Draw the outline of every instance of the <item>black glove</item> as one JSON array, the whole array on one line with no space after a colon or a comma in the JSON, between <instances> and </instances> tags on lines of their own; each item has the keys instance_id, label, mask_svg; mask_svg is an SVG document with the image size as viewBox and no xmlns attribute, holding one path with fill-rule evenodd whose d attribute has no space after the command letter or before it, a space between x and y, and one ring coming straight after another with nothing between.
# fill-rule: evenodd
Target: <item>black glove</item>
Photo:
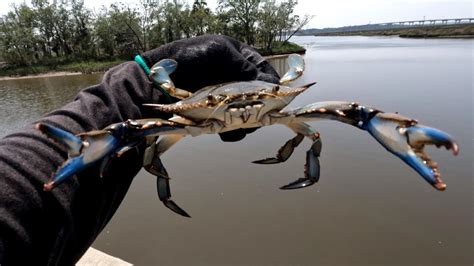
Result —
<instances>
[{"instance_id":1,"label":"black glove","mask_svg":"<svg viewBox=\"0 0 474 266\"><path fill-rule=\"evenodd\" d=\"M275 83L279 83L279 76L267 61L254 49L234 39L227 36L217 35L207 35L194 38L176 41L162 46L156 49L144 53L143 57L149 67L163 58L170 58L176 60L178 64L177 70L170 76L176 87L193 92L205 86L234 81L260 80ZM245 135L256 130L256 128L249 129L240 129L229 132L219 134L223 141L237 141L243 139Z\"/></svg>"},{"instance_id":2,"label":"black glove","mask_svg":"<svg viewBox=\"0 0 474 266\"><path fill-rule=\"evenodd\" d=\"M82 255L111 218L125 196L133 179L142 166L143 145L139 145L139 151L132 149L119 158L113 159L103 178L99 177L99 165L87 169L69 179L50 192L43 191L43 184L49 181L50 176L68 158L65 147L48 138L31 125L0 140L0 264L11 265L73 265ZM145 116L143 104L152 102L159 92L155 89L143 70L134 62L127 62L109 70L104 76L101 83L81 91L75 100L36 121L54 126L75 134L102 129L111 124L121 122L128 119L140 119ZM177 71L171 77L177 86L192 92L207 85L231 81L259 79L278 83L278 76L263 58L252 49L230 38L222 36L205 36L197 38L174 42L144 54L144 58L150 66L155 62L163 58L174 58L179 64ZM237 140L244 137L248 131L239 131L220 135L225 140Z\"/></svg>"}]
</instances>

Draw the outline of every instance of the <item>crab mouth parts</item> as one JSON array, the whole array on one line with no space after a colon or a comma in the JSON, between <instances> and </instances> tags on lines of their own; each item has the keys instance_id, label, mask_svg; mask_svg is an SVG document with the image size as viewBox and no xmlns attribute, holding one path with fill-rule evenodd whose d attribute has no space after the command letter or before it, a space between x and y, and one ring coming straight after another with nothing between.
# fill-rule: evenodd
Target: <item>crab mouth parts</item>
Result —
<instances>
[{"instance_id":1,"label":"crab mouth parts","mask_svg":"<svg viewBox=\"0 0 474 266\"><path fill-rule=\"evenodd\" d=\"M243 123L254 122L258 121L258 118L262 109L264 105L262 102L256 101L251 101L247 102L235 103L229 105L225 112L225 123L229 125Z\"/></svg>"},{"instance_id":2,"label":"crab mouth parts","mask_svg":"<svg viewBox=\"0 0 474 266\"><path fill-rule=\"evenodd\" d=\"M227 111L230 111L232 109L239 109L241 108L248 109L256 107L258 108L259 105L263 106L263 103L260 101L245 101L243 102L242 102L230 104L229 105L227 109Z\"/></svg>"}]
</instances>

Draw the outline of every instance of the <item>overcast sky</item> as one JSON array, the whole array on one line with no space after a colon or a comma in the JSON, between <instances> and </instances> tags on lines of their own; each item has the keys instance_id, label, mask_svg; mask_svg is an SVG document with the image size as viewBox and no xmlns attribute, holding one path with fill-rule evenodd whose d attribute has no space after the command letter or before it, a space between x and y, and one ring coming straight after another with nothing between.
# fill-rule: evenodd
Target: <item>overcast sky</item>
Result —
<instances>
[{"instance_id":1,"label":"overcast sky","mask_svg":"<svg viewBox=\"0 0 474 266\"><path fill-rule=\"evenodd\" d=\"M372 23L403 21L406 20L416 20L440 18L473 17L474 10L472 0L299 0L294 13L301 15L307 14L315 16L307 28L315 28L334 27ZM138 0L84 0L87 7L92 8L100 8L101 5L108 5L114 2L138 3ZM9 3L21 3L25 0L0 0L0 14L5 14L9 9ZM217 0L207 0L208 4L211 9L215 9L217 5ZM187 0L188 3L192 4L193 0ZM31 1L26 0L27 4Z\"/></svg>"}]
</instances>

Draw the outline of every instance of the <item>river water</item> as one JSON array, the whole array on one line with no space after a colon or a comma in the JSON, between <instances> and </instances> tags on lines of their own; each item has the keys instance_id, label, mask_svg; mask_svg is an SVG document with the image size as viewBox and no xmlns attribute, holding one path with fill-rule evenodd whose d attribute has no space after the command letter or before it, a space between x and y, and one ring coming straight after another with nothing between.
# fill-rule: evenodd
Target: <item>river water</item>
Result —
<instances>
[{"instance_id":1,"label":"river water","mask_svg":"<svg viewBox=\"0 0 474 266\"><path fill-rule=\"evenodd\" d=\"M222 143L217 136L190 137L180 142L162 157L172 179L173 199L194 217L189 219L178 216L163 206L157 198L154 178L143 171L136 177L126 198L113 219L94 243L94 247L138 265L385 265L472 265L473 243L473 166L473 40L405 39L394 37L296 37L292 40L307 48L305 75L294 84L319 83L293 101L291 107L327 100L357 101L390 112L396 112L418 119L421 123L442 129L454 135L461 147L461 154L456 158L444 150L429 149L440 167L448 187L445 192L437 192L405 164L387 152L365 132L337 122L312 123L322 134L321 178L319 184L297 191L282 191L277 188L303 175L304 155L310 143L304 141L288 161L280 165L263 166L249 163L272 155L293 133L280 125L261 129L237 143ZM10 133L72 99L77 91L100 80L100 75L79 76L0 81L0 137Z\"/></svg>"}]
</instances>

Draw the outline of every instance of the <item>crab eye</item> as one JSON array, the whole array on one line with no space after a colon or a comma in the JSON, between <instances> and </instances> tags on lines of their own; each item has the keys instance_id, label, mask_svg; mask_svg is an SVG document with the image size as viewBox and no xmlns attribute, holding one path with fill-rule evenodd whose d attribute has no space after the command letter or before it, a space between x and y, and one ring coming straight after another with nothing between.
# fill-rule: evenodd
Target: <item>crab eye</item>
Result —
<instances>
[{"instance_id":1,"label":"crab eye","mask_svg":"<svg viewBox=\"0 0 474 266\"><path fill-rule=\"evenodd\" d=\"M272 92L275 93L279 91L280 90L280 86L277 85L272 88Z\"/></svg>"},{"instance_id":2,"label":"crab eye","mask_svg":"<svg viewBox=\"0 0 474 266\"><path fill-rule=\"evenodd\" d=\"M222 101L222 96L218 95L208 95L207 97L207 101L209 105L215 105Z\"/></svg>"}]
</instances>

